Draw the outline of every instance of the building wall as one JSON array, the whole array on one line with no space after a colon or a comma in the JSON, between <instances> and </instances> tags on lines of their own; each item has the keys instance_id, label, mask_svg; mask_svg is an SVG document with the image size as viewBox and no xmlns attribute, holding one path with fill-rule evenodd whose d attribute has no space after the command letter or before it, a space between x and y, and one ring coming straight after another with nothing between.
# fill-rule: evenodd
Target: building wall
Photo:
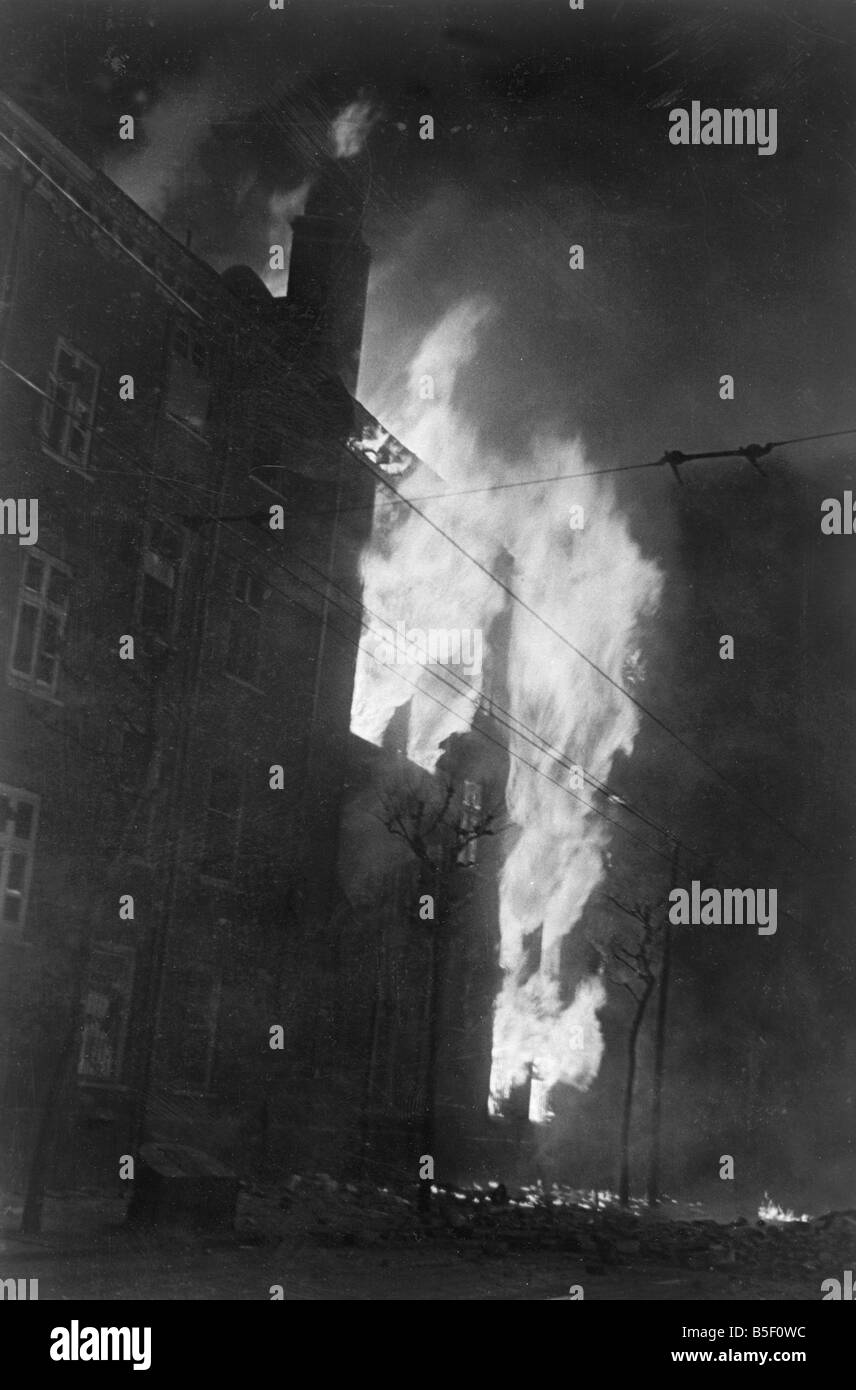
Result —
<instances>
[{"instance_id":1,"label":"building wall","mask_svg":"<svg viewBox=\"0 0 856 1390\"><path fill-rule=\"evenodd\" d=\"M3 269L0 386L2 496L39 499L38 545L0 535L0 784L24 792L39 815L31 841L13 844L7 816L3 862L32 861L26 914L0 922L0 1104L7 1145L2 1177L21 1182L47 1086L70 1035L70 1065L53 1137L55 1181L111 1182L136 1136L182 1138L246 1164L277 1160L306 1147L305 1113L318 1104L317 1047L323 1039L332 876L359 618L358 555L370 522L373 480L347 450L348 396L302 346L287 306L257 292L250 273L222 279L173 241L100 175L86 168L12 104L0 99L0 265ZM336 1144L334 1116L318 1125L318 1148ZM41 667L26 639L41 622ZM119 895L133 896L133 920L120 920ZM119 659L122 635L135 638L134 660ZM284 1049L269 1048L270 1026L284 1028ZM134 376L134 400L119 398L123 375ZM268 525L271 505L284 506L283 529ZM282 767L283 790L269 786L273 765Z\"/></svg>"},{"instance_id":2,"label":"building wall","mask_svg":"<svg viewBox=\"0 0 856 1390\"><path fill-rule=\"evenodd\" d=\"M362 1134L366 1170L405 1185L416 1181L421 1153L430 1007L431 936L437 938L440 987L434 1159L438 1181L472 1181L493 1177L505 1140L504 1126L489 1119L488 1108L494 1000L499 986L498 884L504 850L502 835L480 837L460 864L454 850L454 831L461 818L461 795L466 782L478 787L484 813L494 812L497 829L503 824L503 793L508 769L497 728L479 714L473 731L446 740L433 776L407 761L391 727L382 749L354 738L342 829L339 876L349 911L343 914L341 931L342 975L349 982L352 1071L350 1094L363 1096ZM384 807L404 805L417 787L429 807L440 805L448 781L456 790L446 832L438 834L434 854L443 871L425 870L412 850L384 826ZM420 918L420 902L425 894L434 897L434 920Z\"/></svg>"}]
</instances>

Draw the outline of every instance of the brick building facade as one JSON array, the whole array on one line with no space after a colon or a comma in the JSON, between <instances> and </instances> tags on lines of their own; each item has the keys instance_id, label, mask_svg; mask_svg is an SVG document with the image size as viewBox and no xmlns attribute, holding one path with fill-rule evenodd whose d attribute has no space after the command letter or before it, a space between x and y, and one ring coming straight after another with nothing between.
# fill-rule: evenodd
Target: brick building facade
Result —
<instances>
[{"instance_id":1,"label":"brick building facade","mask_svg":"<svg viewBox=\"0 0 856 1390\"><path fill-rule=\"evenodd\" d=\"M37 542L0 535L0 658L2 665L0 964L0 1080L5 1180L23 1181L47 1099L53 1119L40 1139L56 1181L104 1183L117 1177L119 1156L147 1134L188 1141L243 1165L324 1155L341 1137L317 1082L327 1031L334 863L359 619L358 605L333 607L337 594L358 594L358 557L370 525L374 478L345 446L354 426L352 396L368 260L350 209L337 210L335 171L324 171L296 238L290 298L275 301L246 267L217 275L15 105L0 99L1 465L4 499L39 499ZM273 1027L283 1028L283 1048L269 1047Z\"/></svg>"}]
</instances>

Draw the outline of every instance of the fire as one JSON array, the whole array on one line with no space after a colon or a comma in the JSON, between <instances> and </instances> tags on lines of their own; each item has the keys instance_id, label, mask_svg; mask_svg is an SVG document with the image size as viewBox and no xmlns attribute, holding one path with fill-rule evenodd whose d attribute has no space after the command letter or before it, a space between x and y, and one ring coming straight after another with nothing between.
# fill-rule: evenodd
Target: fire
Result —
<instances>
[{"instance_id":1,"label":"fire","mask_svg":"<svg viewBox=\"0 0 856 1390\"><path fill-rule=\"evenodd\" d=\"M772 1200L765 1192L763 1202L759 1207L758 1212L759 1219L783 1223L800 1222L808 1222L811 1218L806 1214L798 1215L791 1209L786 1210Z\"/></svg>"},{"instance_id":2,"label":"fire","mask_svg":"<svg viewBox=\"0 0 856 1390\"><path fill-rule=\"evenodd\" d=\"M633 750L639 714L621 695L408 508L380 513L363 563L364 603L392 625L481 629L485 635L484 672L454 693L428 667L406 671L418 693L392 668L372 660L374 636L365 641L358 668L352 726L362 737L378 743L395 709L411 697L409 758L431 770L443 738L469 727L477 696L506 680L508 710L566 758L607 778L616 754ZM505 977L496 1003L491 1094L496 1109L514 1086L531 1077L530 1119L548 1120L550 1091L559 1083L586 1089L597 1074L604 1046L597 1015L606 997L600 977L580 978L569 1001L561 970L562 941L577 924L603 872L610 832L606 824L569 792L570 777L552 754L539 752L520 734L511 734L509 749L539 769L534 771L512 756L506 796L509 818L520 830L503 867L500 885L501 965ZM583 479L418 503L419 507L490 570L502 566L515 592L619 682L639 663L638 622L655 609L661 591L661 572L640 554L607 481ZM578 441L534 437L526 458L489 457L478 443L478 423L454 403L458 374L476 359L480 341L494 319L494 306L479 298L458 303L434 326L412 356L398 404L387 382L367 402L386 424L453 489L489 486L493 482L585 470L587 462ZM506 610L511 621L508 651L492 651L488 640L493 619ZM417 467L400 480L403 496L439 492ZM541 960L533 975L526 939L541 928ZM584 528L570 530L569 507L583 507ZM423 400L419 388L428 375L434 384L433 399Z\"/></svg>"},{"instance_id":3,"label":"fire","mask_svg":"<svg viewBox=\"0 0 856 1390\"><path fill-rule=\"evenodd\" d=\"M336 158L353 158L361 153L370 132L377 120L379 114L367 100L359 99L350 103L340 111L331 123L331 137Z\"/></svg>"}]
</instances>

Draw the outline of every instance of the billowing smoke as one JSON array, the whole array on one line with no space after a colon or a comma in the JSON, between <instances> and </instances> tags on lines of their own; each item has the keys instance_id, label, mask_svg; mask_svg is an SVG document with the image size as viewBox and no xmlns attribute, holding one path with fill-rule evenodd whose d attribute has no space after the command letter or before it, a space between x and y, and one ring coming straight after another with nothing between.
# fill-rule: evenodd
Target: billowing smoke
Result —
<instances>
[{"instance_id":1,"label":"billowing smoke","mask_svg":"<svg viewBox=\"0 0 856 1390\"><path fill-rule=\"evenodd\" d=\"M211 63L191 81L171 84L136 116L135 140L119 143L104 160L104 172L145 211L180 238L191 228L195 234L194 249L218 269L244 260L259 272L272 295L286 294L293 220L306 211L307 200L325 157L349 162L359 156L382 112L362 95L340 107L302 99L285 84L277 99L258 105L258 97L243 89L226 62ZM268 248L282 246L282 264L274 270ZM248 131L256 138L255 152L248 157L246 139Z\"/></svg>"},{"instance_id":2,"label":"billowing smoke","mask_svg":"<svg viewBox=\"0 0 856 1390\"><path fill-rule=\"evenodd\" d=\"M136 121L143 134L106 160L104 170L148 215L160 221L175 198L185 197L205 180L197 155L214 122L226 114L214 75L206 76L187 87L173 87Z\"/></svg>"},{"instance_id":3,"label":"billowing smoke","mask_svg":"<svg viewBox=\"0 0 856 1390\"><path fill-rule=\"evenodd\" d=\"M480 630L487 635L500 612L507 613L508 649L487 652L481 675L377 660L381 623L365 638L359 660L352 722L355 732L378 743L396 707L411 699L408 757L427 768L435 766L442 738L469 727L478 694L506 687L509 712L567 760L607 778L617 753L632 751L639 719L632 704L409 509L380 503L371 546L363 561L364 602L370 613L411 630ZM585 1089L598 1072L603 1046L597 1015L606 995L599 977L582 978L569 1002L561 964L562 945L601 879L610 832L605 822L572 793L571 775L554 754L537 750L521 732L509 734L511 759L506 798L508 814L519 834L505 861L500 884L501 962L504 978L495 1013L492 1093L499 1102L517 1084L532 1076L531 1118L547 1118L549 1089L560 1082ZM638 625L658 605L662 575L634 543L608 481L589 478L417 503L490 570L504 564L513 590L618 682L639 668ZM477 366L480 342L497 326L497 309L486 297L457 302L413 350L398 406L384 387L369 394L368 406L454 490L584 470L589 465L579 442L534 435L526 457L493 456L480 446L478 423L456 396L460 374ZM415 468L397 484L404 496L417 497L443 489ZM533 973L529 944L540 929L541 961Z\"/></svg>"},{"instance_id":4,"label":"billowing smoke","mask_svg":"<svg viewBox=\"0 0 856 1390\"><path fill-rule=\"evenodd\" d=\"M282 297L287 293L289 254L293 235L292 224L295 218L304 212L311 182L307 180L297 187L280 193L273 193L269 199L270 221L269 233L271 245L283 246L284 269L273 269L269 262L262 279L273 296Z\"/></svg>"},{"instance_id":5,"label":"billowing smoke","mask_svg":"<svg viewBox=\"0 0 856 1390\"><path fill-rule=\"evenodd\" d=\"M331 124L331 137L334 155L338 158L350 159L358 156L363 150L372 128L379 117L379 113L368 100L361 98L349 103L335 116Z\"/></svg>"}]
</instances>

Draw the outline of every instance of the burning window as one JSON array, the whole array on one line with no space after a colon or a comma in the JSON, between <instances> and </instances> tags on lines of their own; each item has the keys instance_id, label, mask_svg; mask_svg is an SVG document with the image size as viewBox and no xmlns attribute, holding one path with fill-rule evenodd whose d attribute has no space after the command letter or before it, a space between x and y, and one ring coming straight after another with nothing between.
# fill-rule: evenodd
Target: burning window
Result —
<instances>
[{"instance_id":1,"label":"burning window","mask_svg":"<svg viewBox=\"0 0 856 1390\"><path fill-rule=\"evenodd\" d=\"M233 882L237 866L242 814L241 778L229 767L222 765L212 769L205 829L205 842L201 873L228 882Z\"/></svg>"},{"instance_id":2,"label":"burning window","mask_svg":"<svg viewBox=\"0 0 856 1390\"><path fill-rule=\"evenodd\" d=\"M167 414L200 435L204 432L208 418L211 394L210 369L210 357L208 346L196 330L180 323L174 330L168 366L165 406Z\"/></svg>"},{"instance_id":3,"label":"burning window","mask_svg":"<svg viewBox=\"0 0 856 1390\"><path fill-rule=\"evenodd\" d=\"M145 631L166 639L171 634L174 618L174 605L183 550L182 536L179 530L161 521L152 521L147 526L140 587L140 623Z\"/></svg>"},{"instance_id":4,"label":"burning window","mask_svg":"<svg viewBox=\"0 0 856 1390\"><path fill-rule=\"evenodd\" d=\"M21 584L19 590L9 669L11 675L45 694L55 694L59 675L60 654L68 607L69 571L67 567L40 552L29 551L25 557Z\"/></svg>"},{"instance_id":5,"label":"burning window","mask_svg":"<svg viewBox=\"0 0 856 1390\"><path fill-rule=\"evenodd\" d=\"M39 802L38 796L6 786L0 786L0 926L21 931L24 924L31 876Z\"/></svg>"},{"instance_id":6,"label":"burning window","mask_svg":"<svg viewBox=\"0 0 856 1390\"><path fill-rule=\"evenodd\" d=\"M133 952L126 950L95 946L90 959L84 998L83 1034L77 1072L81 1078L104 1081L115 1081L120 1077L126 1037L133 976Z\"/></svg>"},{"instance_id":7,"label":"burning window","mask_svg":"<svg viewBox=\"0 0 856 1390\"><path fill-rule=\"evenodd\" d=\"M255 684L258 675L261 610L265 595L264 583L250 571L239 568L234 576L226 668L228 673L250 684Z\"/></svg>"},{"instance_id":8,"label":"burning window","mask_svg":"<svg viewBox=\"0 0 856 1390\"><path fill-rule=\"evenodd\" d=\"M472 866L477 862L477 842L476 833L480 823L482 806L481 785L473 781L465 780L463 784L461 818L459 828L460 848L456 859L459 865Z\"/></svg>"},{"instance_id":9,"label":"burning window","mask_svg":"<svg viewBox=\"0 0 856 1390\"><path fill-rule=\"evenodd\" d=\"M91 360L64 340L59 338L56 346L53 369L49 375L48 396L44 406L42 421L42 432L45 445L56 456L84 470L88 465L99 376L99 369Z\"/></svg>"}]
</instances>

